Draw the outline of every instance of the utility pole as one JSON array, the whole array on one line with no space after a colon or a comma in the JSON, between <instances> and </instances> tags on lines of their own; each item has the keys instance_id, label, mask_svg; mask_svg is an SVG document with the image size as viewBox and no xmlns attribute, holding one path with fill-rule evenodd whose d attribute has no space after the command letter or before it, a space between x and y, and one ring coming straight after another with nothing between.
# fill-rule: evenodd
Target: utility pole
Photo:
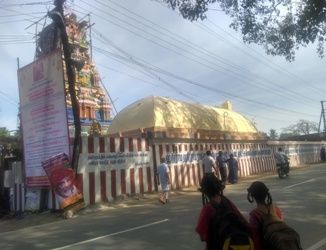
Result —
<instances>
[{"instance_id":1,"label":"utility pole","mask_svg":"<svg viewBox=\"0 0 326 250\"><path fill-rule=\"evenodd\" d=\"M326 101L320 101L321 103L321 114L319 123L318 134L323 133L323 137L325 137L326 135L326 124L325 111L324 104ZM321 130L321 124L323 120L323 128L322 133Z\"/></svg>"},{"instance_id":2,"label":"utility pole","mask_svg":"<svg viewBox=\"0 0 326 250\"><path fill-rule=\"evenodd\" d=\"M79 103L77 99L75 88L75 76L69 43L65 25L63 9L63 4L66 0L54 0L54 4L55 6L54 10L49 13L49 15L52 19L57 25L60 30L61 38L62 45L63 49L65 64L68 81L68 86L72 104L72 109L74 118L75 132L74 138L73 153L71 163L72 168L77 172L78 168L78 163L80 151L80 141L81 129L80 116Z\"/></svg>"}]
</instances>

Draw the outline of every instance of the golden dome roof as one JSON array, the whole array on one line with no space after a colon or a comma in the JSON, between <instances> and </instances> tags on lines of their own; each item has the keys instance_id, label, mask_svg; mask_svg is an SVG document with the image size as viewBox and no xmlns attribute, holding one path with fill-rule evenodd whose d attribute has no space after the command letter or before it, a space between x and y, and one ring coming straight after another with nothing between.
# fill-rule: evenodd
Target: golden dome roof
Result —
<instances>
[{"instance_id":1,"label":"golden dome roof","mask_svg":"<svg viewBox=\"0 0 326 250\"><path fill-rule=\"evenodd\" d=\"M205 131L225 133L236 133L257 134L258 132L252 122L239 113L232 111L232 106L230 102L225 102L223 105L224 108L205 105L195 104L175 100L163 97L150 96L139 100L129 105L117 114L108 130L109 134L132 134L131 131L143 131L150 130L154 131L177 130L183 130L187 129L193 132L198 131Z\"/></svg>"}]
</instances>

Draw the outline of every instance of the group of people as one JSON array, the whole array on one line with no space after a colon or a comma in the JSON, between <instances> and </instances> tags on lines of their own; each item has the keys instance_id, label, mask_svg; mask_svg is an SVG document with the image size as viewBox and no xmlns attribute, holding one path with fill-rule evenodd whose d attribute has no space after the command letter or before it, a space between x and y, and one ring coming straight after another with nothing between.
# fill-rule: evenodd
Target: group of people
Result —
<instances>
[{"instance_id":1,"label":"group of people","mask_svg":"<svg viewBox=\"0 0 326 250\"><path fill-rule=\"evenodd\" d=\"M239 166L237 160L232 153L228 155L219 150L218 155L214 160L211 150L208 150L202 160L202 164L204 176L209 175L214 175L220 178L224 186L227 183L234 184L238 182L238 172ZM161 186L162 192L159 201L163 204L168 203L169 199L170 181L170 177L169 168L166 162L165 158L162 158L157 170L158 181ZM287 161L287 157L281 148L279 148L275 156L276 160L276 165L278 166L282 165Z\"/></svg>"},{"instance_id":2,"label":"group of people","mask_svg":"<svg viewBox=\"0 0 326 250\"><path fill-rule=\"evenodd\" d=\"M283 221L283 215L280 208L273 204L272 197L267 187L263 182L257 181L253 182L247 190L248 191L247 198L250 203L254 203L255 201L256 207L249 213L249 221L246 220L233 202L223 195L223 190L225 186L222 181L218 179L215 175L204 175L201 185L201 190L209 197L209 202L204 205L199 216L196 231L199 235L202 241L206 241L206 250L215 249L213 250L224 249L245 249L266 250L285 249L290 250L294 249L301 250L299 235L293 230L297 242L283 243L289 244L283 248L276 248L270 245L266 242L266 238L264 234L265 226L263 222L266 215L270 215L274 221ZM214 218L218 212L226 214L232 213L238 220L238 225L243 225L244 229L248 234L252 240L248 240L247 247L243 248L229 247L224 244L229 244L231 242L225 243L217 235L219 231L214 230L213 225ZM224 225L220 225L220 227L227 227ZM216 209L217 205L221 210ZM237 226L238 230L241 227Z\"/></svg>"},{"instance_id":3,"label":"group of people","mask_svg":"<svg viewBox=\"0 0 326 250\"><path fill-rule=\"evenodd\" d=\"M237 173L238 168L237 163L231 153L229 159L225 159L223 153L219 152L216 161L212 156L210 151L207 151L205 156L202 161L203 163L204 176L201 182L201 192L208 197L208 201L203 207L200 213L195 231L199 234L201 240L206 242L206 250L242 249L253 250L274 250L278 249L287 250L302 250L299 236L297 232L283 222L283 214L280 208L273 203L272 197L267 187L263 182L257 181L253 182L247 190L247 198L250 203L255 203L255 207L249 214L249 220L247 221L232 201L223 195L223 191L225 187L227 176L230 183L237 183ZM163 157L157 169L158 180L162 190L159 200L163 205L169 202L170 178L169 167ZM237 234L240 230L244 231L247 238L240 234L240 238L236 238ZM235 227L236 233L232 232L230 224L235 223ZM277 236L274 230L279 230L283 235ZM216 231L216 218L219 218L218 228ZM222 230L226 231L229 236L223 235ZM226 224L221 223L223 217L226 221ZM222 177L220 179L217 173ZM278 152L282 155L281 151Z\"/></svg>"},{"instance_id":4,"label":"group of people","mask_svg":"<svg viewBox=\"0 0 326 250\"><path fill-rule=\"evenodd\" d=\"M227 159L226 155L221 151L219 151L216 160L212 157L212 153L208 150L202 161L204 175L215 174L216 176L220 176L223 184L226 184L227 180L230 184L234 184L238 182L238 161L235 159L233 154L231 153Z\"/></svg>"},{"instance_id":5,"label":"group of people","mask_svg":"<svg viewBox=\"0 0 326 250\"><path fill-rule=\"evenodd\" d=\"M216 160L216 162L212 156L211 151L207 151L206 154L202 160L203 168L204 175L211 174L220 175L224 185L227 181L232 184L239 182L238 181L238 162L231 153L228 158L224 155L222 151L219 151ZM170 175L169 168L164 157L163 159L162 157L161 162L158 166L157 171L158 181L161 186L162 192L159 201L163 204L169 203L170 179L171 181Z\"/></svg>"}]
</instances>

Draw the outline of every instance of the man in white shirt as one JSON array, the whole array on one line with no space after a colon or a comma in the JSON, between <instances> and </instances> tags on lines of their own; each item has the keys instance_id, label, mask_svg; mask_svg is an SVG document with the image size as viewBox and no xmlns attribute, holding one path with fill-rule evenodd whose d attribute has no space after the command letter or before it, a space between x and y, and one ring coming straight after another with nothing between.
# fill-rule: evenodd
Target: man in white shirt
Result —
<instances>
[{"instance_id":1,"label":"man in white shirt","mask_svg":"<svg viewBox=\"0 0 326 250\"><path fill-rule=\"evenodd\" d=\"M217 173L216 168L215 160L214 159L211 155L211 151L207 151L206 154L202 160L204 176L206 174L210 174L215 172L216 173Z\"/></svg>"},{"instance_id":2,"label":"man in white shirt","mask_svg":"<svg viewBox=\"0 0 326 250\"><path fill-rule=\"evenodd\" d=\"M164 204L169 202L170 181L169 168L164 157L161 160L161 164L158 166L157 171L157 172L162 190L162 194L160 198L159 199L160 202Z\"/></svg>"}]
</instances>

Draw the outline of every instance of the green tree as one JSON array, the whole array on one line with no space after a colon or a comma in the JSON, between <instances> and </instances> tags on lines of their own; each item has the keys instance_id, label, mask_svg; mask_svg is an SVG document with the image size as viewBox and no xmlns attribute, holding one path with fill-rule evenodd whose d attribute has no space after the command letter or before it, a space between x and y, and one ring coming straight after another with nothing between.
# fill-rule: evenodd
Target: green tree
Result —
<instances>
[{"instance_id":1,"label":"green tree","mask_svg":"<svg viewBox=\"0 0 326 250\"><path fill-rule=\"evenodd\" d=\"M9 130L5 127L0 127L0 137L6 137L10 136L10 134Z\"/></svg>"},{"instance_id":2,"label":"green tree","mask_svg":"<svg viewBox=\"0 0 326 250\"><path fill-rule=\"evenodd\" d=\"M264 47L266 54L283 56L289 61L294 60L296 50L303 46L304 47L311 43L317 42L317 52L321 58L324 56L326 33L326 0L274 0L270 1L252 0L164 0L173 10L178 9L183 17L192 21L200 19L202 20L206 18L206 12L211 8L217 7L229 15L232 21L230 27L242 33L244 43L255 43Z\"/></svg>"},{"instance_id":3,"label":"green tree","mask_svg":"<svg viewBox=\"0 0 326 250\"><path fill-rule=\"evenodd\" d=\"M272 140L276 140L278 137L278 135L275 129L270 129L269 134L269 139Z\"/></svg>"}]
</instances>

